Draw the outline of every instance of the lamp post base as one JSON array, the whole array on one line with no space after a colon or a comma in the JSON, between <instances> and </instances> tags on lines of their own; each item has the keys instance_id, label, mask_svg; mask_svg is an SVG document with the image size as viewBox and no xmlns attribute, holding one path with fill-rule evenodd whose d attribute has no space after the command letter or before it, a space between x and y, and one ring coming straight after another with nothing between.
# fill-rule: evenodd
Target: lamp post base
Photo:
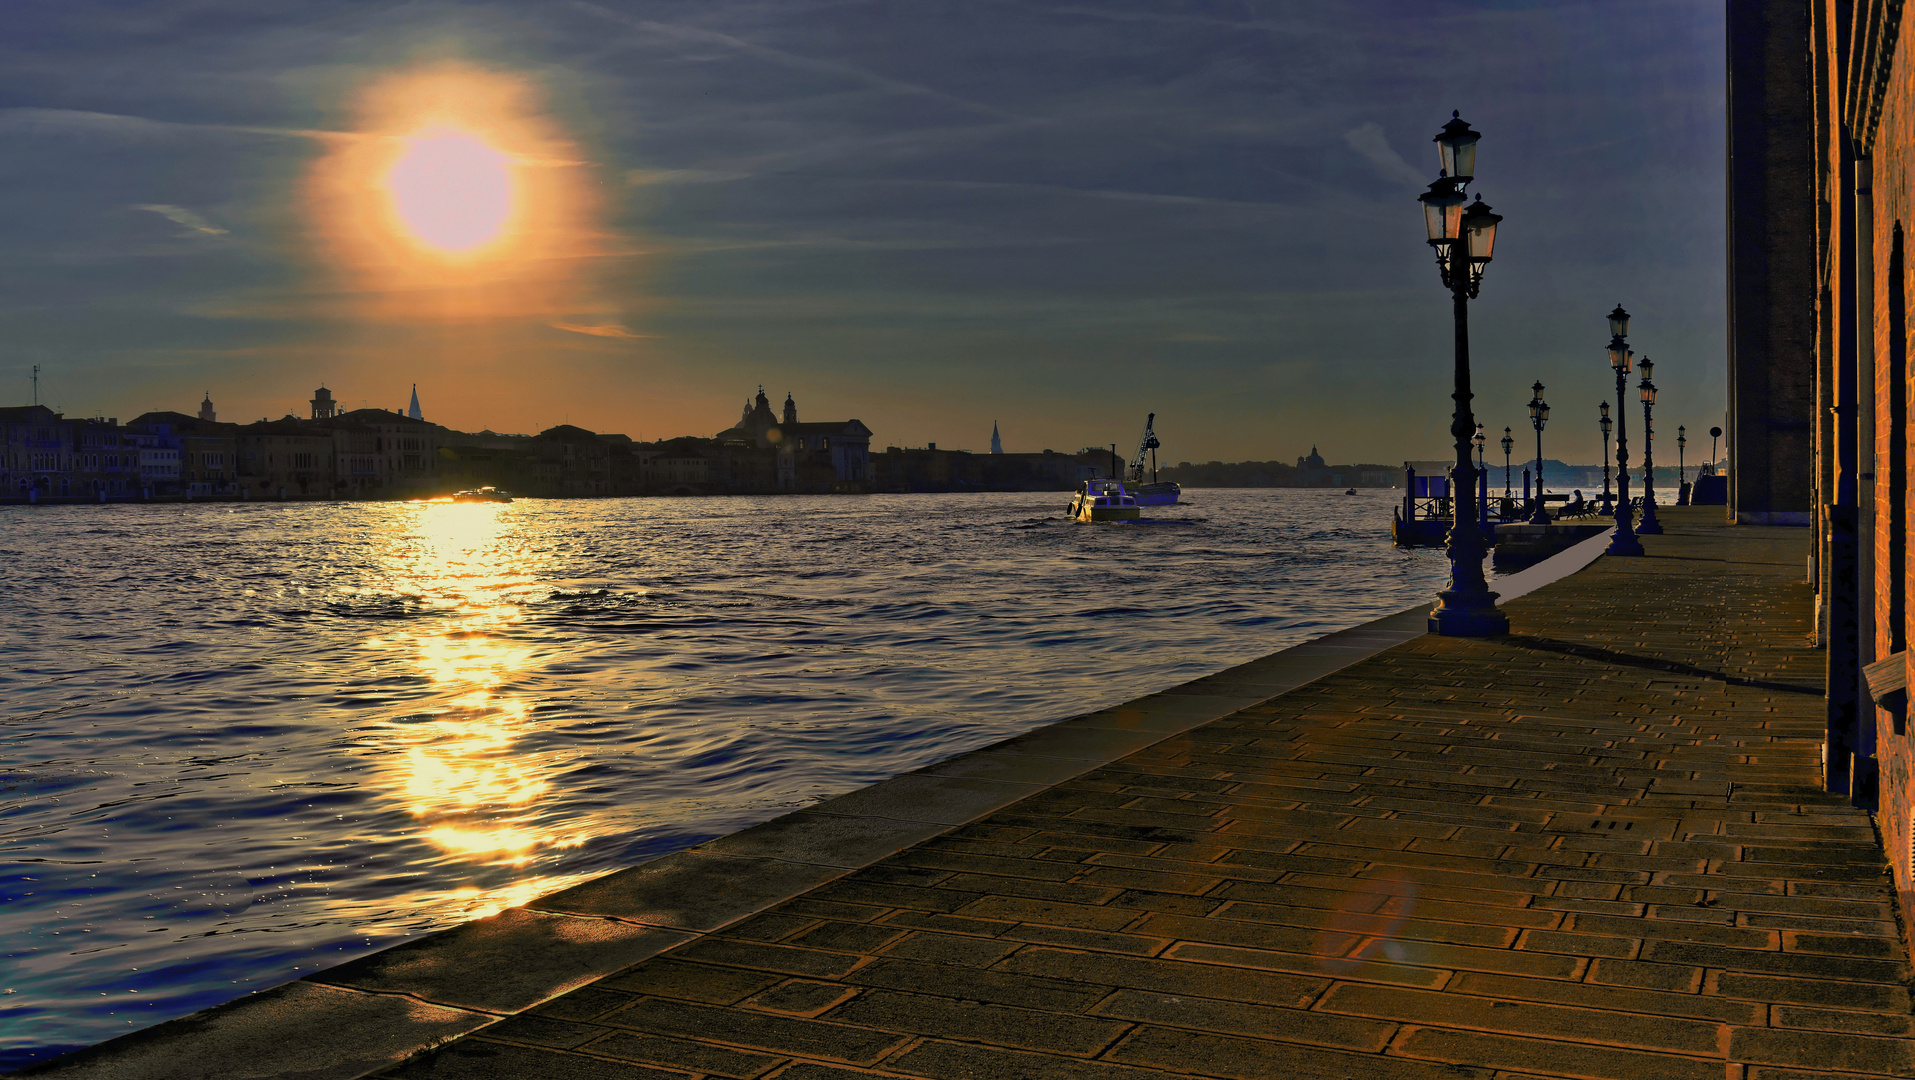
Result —
<instances>
[{"instance_id":1,"label":"lamp post base","mask_svg":"<svg viewBox=\"0 0 1915 1080\"><path fill-rule=\"evenodd\" d=\"M1625 535L1619 532L1613 536L1610 544L1605 550L1605 554L1620 556L1642 556L1646 553L1639 541L1633 533Z\"/></svg>"},{"instance_id":2,"label":"lamp post base","mask_svg":"<svg viewBox=\"0 0 1915 1080\"><path fill-rule=\"evenodd\" d=\"M1445 636L1474 637L1489 637L1503 635L1509 633L1509 623L1506 615L1495 606L1496 592L1466 593L1446 590L1438 593L1439 603L1431 612L1428 623L1429 632Z\"/></svg>"},{"instance_id":3,"label":"lamp post base","mask_svg":"<svg viewBox=\"0 0 1915 1080\"><path fill-rule=\"evenodd\" d=\"M1644 508L1635 529L1636 533L1646 535L1660 535L1664 531L1654 513L1654 504L1645 500Z\"/></svg>"}]
</instances>

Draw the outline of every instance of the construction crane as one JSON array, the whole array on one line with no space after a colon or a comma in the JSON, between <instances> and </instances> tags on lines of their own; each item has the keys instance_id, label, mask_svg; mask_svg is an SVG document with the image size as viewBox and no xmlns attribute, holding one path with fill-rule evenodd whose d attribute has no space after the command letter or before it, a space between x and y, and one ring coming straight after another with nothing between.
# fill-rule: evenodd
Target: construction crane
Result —
<instances>
[{"instance_id":1,"label":"construction crane","mask_svg":"<svg viewBox=\"0 0 1915 1080\"><path fill-rule=\"evenodd\" d=\"M1144 483L1146 456L1149 458L1151 479L1154 483L1156 472L1155 450L1161 445L1153 430L1154 413L1149 413L1144 426L1137 454L1128 469L1125 478L1127 483Z\"/></svg>"}]
</instances>

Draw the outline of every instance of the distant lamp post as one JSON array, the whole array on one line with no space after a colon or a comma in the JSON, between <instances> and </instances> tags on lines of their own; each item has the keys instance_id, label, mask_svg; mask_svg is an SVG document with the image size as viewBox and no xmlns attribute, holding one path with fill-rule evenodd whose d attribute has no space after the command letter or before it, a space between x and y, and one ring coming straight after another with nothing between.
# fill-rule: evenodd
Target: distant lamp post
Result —
<instances>
[{"instance_id":1,"label":"distant lamp post","mask_svg":"<svg viewBox=\"0 0 1915 1080\"><path fill-rule=\"evenodd\" d=\"M1663 532L1655 513L1653 481L1653 442L1652 409L1657 389L1652 380L1653 363L1646 355L1640 365L1642 376L1639 387L1644 414L1644 490L1641 515L1637 530L1639 534L1659 535Z\"/></svg>"},{"instance_id":2,"label":"distant lamp post","mask_svg":"<svg viewBox=\"0 0 1915 1080\"><path fill-rule=\"evenodd\" d=\"M1487 530L1488 526L1487 493L1487 473L1485 457L1486 445L1486 436L1484 425L1478 422L1472 440L1475 449L1478 478L1469 495L1472 505L1479 505L1479 516L1481 525Z\"/></svg>"},{"instance_id":3,"label":"distant lamp post","mask_svg":"<svg viewBox=\"0 0 1915 1080\"><path fill-rule=\"evenodd\" d=\"M1506 427L1504 436L1501 440L1501 446L1506 458L1505 471L1505 494L1504 498L1506 502L1513 498L1511 483L1511 458L1514 442L1511 427Z\"/></svg>"},{"instance_id":4,"label":"distant lamp post","mask_svg":"<svg viewBox=\"0 0 1915 1080\"><path fill-rule=\"evenodd\" d=\"M1529 519L1530 524L1548 524L1550 520L1544 502L1543 469L1541 436L1550 408L1542 398L1543 386L1538 380L1533 386L1532 400L1528 403L1529 411L1536 434L1537 458L1535 507Z\"/></svg>"},{"instance_id":5,"label":"distant lamp post","mask_svg":"<svg viewBox=\"0 0 1915 1080\"><path fill-rule=\"evenodd\" d=\"M1625 344L1630 315L1619 304L1607 317L1612 336L1608 349L1608 357L1616 377L1617 409L1616 448L1616 471L1617 494L1614 513L1617 525L1606 553L1621 556L1641 556L1644 551L1632 528L1628 488L1626 430L1626 379L1631 369L1634 353Z\"/></svg>"},{"instance_id":6,"label":"distant lamp post","mask_svg":"<svg viewBox=\"0 0 1915 1080\"><path fill-rule=\"evenodd\" d=\"M1712 440L1712 447L1710 463L1713 476L1716 468L1716 465L1719 460L1717 452L1717 441L1722 433L1722 429L1718 426L1711 426L1710 433Z\"/></svg>"},{"instance_id":7,"label":"distant lamp post","mask_svg":"<svg viewBox=\"0 0 1915 1080\"><path fill-rule=\"evenodd\" d=\"M1612 496L1610 482L1609 449L1610 438L1613 424L1609 412L1609 405L1606 400L1600 403L1600 416L1599 425L1603 439L1603 487L1601 513L1608 514L1612 512Z\"/></svg>"},{"instance_id":8,"label":"distant lamp post","mask_svg":"<svg viewBox=\"0 0 1915 1080\"><path fill-rule=\"evenodd\" d=\"M1479 197L1466 207L1466 187L1474 177L1474 159L1479 135L1455 114L1436 136L1441 168L1439 178L1418 198L1423 206L1429 243L1436 252L1440 279L1452 294L1454 335L1454 407L1451 430L1456 452L1452 483L1458 495L1477 487L1470 452L1474 429L1468 347L1467 302L1479 293L1481 280L1492 255L1497 226L1501 219ZM1430 631L1447 636L1481 637L1508 633L1508 619L1495 605L1496 594L1489 590L1482 568L1488 544L1476 515L1463 513L1458 500L1447 542L1451 578L1429 618Z\"/></svg>"},{"instance_id":9,"label":"distant lamp post","mask_svg":"<svg viewBox=\"0 0 1915 1080\"><path fill-rule=\"evenodd\" d=\"M1678 497L1675 505L1681 506L1689 504L1689 487L1685 478L1686 427L1679 424L1677 441L1679 457L1678 484Z\"/></svg>"}]
</instances>

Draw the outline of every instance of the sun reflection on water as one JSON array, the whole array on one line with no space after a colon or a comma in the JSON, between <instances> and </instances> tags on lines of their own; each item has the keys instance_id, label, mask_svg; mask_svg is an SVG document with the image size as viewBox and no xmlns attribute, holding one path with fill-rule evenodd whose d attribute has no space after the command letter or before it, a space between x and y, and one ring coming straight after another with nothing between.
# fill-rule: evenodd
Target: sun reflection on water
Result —
<instances>
[{"instance_id":1,"label":"sun reflection on water","mask_svg":"<svg viewBox=\"0 0 1915 1080\"><path fill-rule=\"evenodd\" d=\"M558 831L540 819L539 802L551 787L538 756L523 749L531 727L532 705L512 683L532 662L534 652L511 637L523 613L519 598L536 580L521 567L521 520L501 504L428 504L416 505L416 531L392 549L391 574L424 604L439 609L451 622L411 639L412 664L431 681L430 708L392 725L387 745L402 752L389 757L396 772L392 785L422 827L418 834L448 857L477 866L524 866L539 854L580 845L588 836L581 830ZM522 902L556 883L538 878L518 881L503 890Z\"/></svg>"}]
</instances>

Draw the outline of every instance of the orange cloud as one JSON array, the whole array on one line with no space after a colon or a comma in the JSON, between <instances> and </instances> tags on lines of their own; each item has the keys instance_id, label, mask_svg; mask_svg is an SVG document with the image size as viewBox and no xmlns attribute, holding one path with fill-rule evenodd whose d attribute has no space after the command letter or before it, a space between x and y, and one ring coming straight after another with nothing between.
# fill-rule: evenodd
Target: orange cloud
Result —
<instances>
[{"instance_id":1,"label":"orange cloud","mask_svg":"<svg viewBox=\"0 0 1915 1080\"><path fill-rule=\"evenodd\" d=\"M552 322L547 324L554 329L592 336L627 339L641 339L652 338L657 335L638 333L623 325L614 323L610 324L592 325L567 322Z\"/></svg>"}]
</instances>

